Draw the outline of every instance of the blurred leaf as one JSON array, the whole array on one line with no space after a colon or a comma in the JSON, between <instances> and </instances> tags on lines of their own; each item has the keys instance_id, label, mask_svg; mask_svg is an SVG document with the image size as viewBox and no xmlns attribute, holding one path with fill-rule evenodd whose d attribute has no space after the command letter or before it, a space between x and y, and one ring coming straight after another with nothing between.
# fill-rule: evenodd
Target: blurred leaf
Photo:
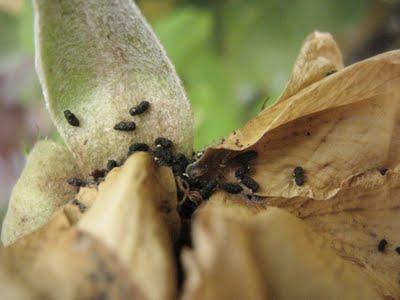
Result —
<instances>
[{"instance_id":1,"label":"blurred leaf","mask_svg":"<svg viewBox=\"0 0 400 300\"><path fill-rule=\"evenodd\" d=\"M34 25L33 16L33 9L31 0L24 0L23 8L20 17L19 15L18 32L19 42L23 50L29 54L34 54L34 46L33 23Z\"/></svg>"},{"instance_id":2,"label":"blurred leaf","mask_svg":"<svg viewBox=\"0 0 400 300\"><path fill-rule=\"evenodd\" d=\"M203 48L209 40L212 33L212 17L209 11L197 9L192 7L183 7L185 8L178 9L168 16L157 21L153 24L154 29L175 65L179 73L184 73L193 61L198 59L195 54L199 51L199 47Z\"/></svg>"},{"instance_id":3,"label":"blurred leaf","mask_svg":"<svg viewBox=\"0 0 400 300\"><path fill-rule=\"evenodd\" d=\"M195 147L199 149L225 136L237 127L240 121L240 108L239 103L235 101L227 79L222 71L215 53L211 51L204 51L193 61L192 66L187 72L187 79L189 95L192 101L195 114L196 134L195 143Z\"/></svg>"},{"instance_id":4,"label":"blurred leaf","mask_svg":"<svg viewBox=\"0 0 400 300\"><path fill-rule=\"evenodd\" d=\"M12 51L16 49L18 45L17 36L17 23L18 19L14 16L8 14L4 12L0 11L0 54L1 56L8 52Z\"/></svg>"},{"instance_id":5,"label":"blurred leaf","mask_svg":"<svg viewBox=\"0 0 400 300\"><path fill-rule=\"evenodd\" d=\"M224 28L225 58L228 68L227 75L232 79L232 86L237 88L249 81L254 86L267 86L271 94L279 94L283 89L289 77L291 67L296 57L299 46L304 38L312 31L316 29L330 32L335 35L344 32L353 24L357 22L363 14L365 4L363 0L349 1L344 0L334 1L326 1L310 0L300 1L278 0L264 1L259 0L255 1L230 1L224 6L223 19Z\"/></svg>"},{"instance_id":6,"label":"blurred leaf","mask_svg":"<svg viewBox=\"0 0 400 300\"><path fill-rule=\"evenodd\" d=\"M195 148L199 149L224 136L237 127L239 123L239 103L235 102L230 85L223 71L223 66L212 44L212 17L209 11L192 8L183 8L154 24L156 32L176 65L178 72L184 80L188 95L192 103L195 117L196 136L195 141Z\"/></svg>"}]
</instances>

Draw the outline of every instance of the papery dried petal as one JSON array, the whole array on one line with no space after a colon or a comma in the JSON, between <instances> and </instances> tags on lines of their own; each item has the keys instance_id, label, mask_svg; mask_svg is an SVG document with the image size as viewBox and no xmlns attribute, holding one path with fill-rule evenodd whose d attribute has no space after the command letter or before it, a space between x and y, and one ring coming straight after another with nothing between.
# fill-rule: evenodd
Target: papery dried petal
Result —
<instances>
[{"instance_id":1,"label":"papery dried petal","mask_svg":"<svg viewBox=\"0 0 400 300\"><path fill-rule=\"evenodd\" d=\"M156 166L152 157L144 152L139 152L132 155L120 169L116 169L99 189L98 197L88 213L83 216L77 226L83 231L95 236L107 246L120 260L128 269L132 281L138 284L147 299L174 299L176 295L176 269L172 246L172 237L176 235L180 225L176 209L177 203L176 189L172 172L169 168Z\"/></svg>"},{"instance_id":2,"label":"papery dried petal","mask_svg":"<svg viewBox=\"0 0 400 300\"><path fill-rule=\"evenodd\" d=\"M228 176L234 172L234 167L230 162L233 157L239 153L250 150L258 152L258 157L250 162L251 176L260 184L259 196L286 197L305 196L318 200L324 200L333 197L355 177L369 170L392 166L398 163L397 139L400 89L400 51L393 51L369 59L344 69L303 89L297 94L264 111L257 117L235 132L223 143L214 148L207 149L202 159L193 166L191 172L195 173L199 169L209 177L217 175ZM294 180L294 170L298 165L304 169L305 183L299 187Z\"/></svg>"},{"instance_id":3,"label":"papery dried petal","mask_svg":"<svg viewBox=\"0 0 400 300\"><path fill-rule=\"evenodd\" d=\"M23 286L29 296L28 298L22 298L18 295L11 299L77 299L144 299L142 294L138 287L133 284L126 269L114 254L107 249L102 243L90 235L79 231L70 224L68 218L59 210L54 216L49 223L32 233L23 237L10 246L0 251L0 264L5 278L13 284L23 282ZM4 296L3 289L0 284L2 296Z\"/></svg>"},{"instance_id":4,"label":"papery dried petal","mask_svg":"<svg viewBox=\"0 0 400 300\"><path fill-rule=\"evenodd\" d=\"M343 68L343 61L341 52L331 34L315 31L308 36L304 42L293 68L291 76L283 93L276 102L284 101L289 98L301 90L309 85L335 73Z\"/></svg>"},{"instance_id":5,"label":"papery dried petal","mask_svg":"<svg viewBox=\"0 0 400 300\"><path fill-rule=\"evenodd\" d=\"M237 293L247 299L291 299L381 299L372 281L355 266L339 257L333 252L323 238L314 232L300 220L278 208L269 208L265 211L249 218L253 213L249 211L249 216L245 216L241 211L246 210L246 206L234 205L223 206L218 199L216 204L210 204L222 196L222 192L214 196L199 212L194 224L194 249L184 255L184 260L188 280L184 288L184 299L218 299L222 296ZM254 287L246 289L246 285Z\"/></svg>"}]
</instances>

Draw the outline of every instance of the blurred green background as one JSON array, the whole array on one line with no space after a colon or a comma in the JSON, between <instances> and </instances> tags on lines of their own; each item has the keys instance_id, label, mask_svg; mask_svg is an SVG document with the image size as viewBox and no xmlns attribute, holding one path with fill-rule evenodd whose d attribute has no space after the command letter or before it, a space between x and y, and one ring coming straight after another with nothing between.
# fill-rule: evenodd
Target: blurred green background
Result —
<instances>
[{"instance_id":1,"label":"blurred green background","mask_svg":"<svg viewBox=\"0 0 400 300\"><path fill-rule=\"evenodd\" d=\"M270 106L283 90L289 77L291 68L303 40L312 30L329 31L334 35L343 51L346 64L399 46L400 18L399 1L369 0L203 0L142 0L137 1L167 50L183 81L194 110L196 129L195 149L199 149L223 137L258 113L265 102ZM10 191L24 166L24 154L39 137L47 136L58 138L46 112L34 67L33 20L31 0L0 0L0 207L4 208L8 200Z\"/></svg>"}]
</instances>

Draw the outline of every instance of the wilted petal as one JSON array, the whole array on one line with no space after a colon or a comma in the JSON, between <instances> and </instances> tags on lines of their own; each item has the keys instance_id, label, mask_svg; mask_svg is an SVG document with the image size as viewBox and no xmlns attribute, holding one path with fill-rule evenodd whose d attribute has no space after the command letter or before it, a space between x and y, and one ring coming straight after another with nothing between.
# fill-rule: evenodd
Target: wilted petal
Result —
<instances>
[{"instance_id":1,"label":"wilted petal","mask_svg":"<svg viewBox=\"0 0 400 300\"><path fill-rule=\"evenodd\" d=\"M342 54L331 34L315 31L306 38L294 65L291 76L283 94L279 98L276 102L284 101L309 85L326 77L343 68Z\"/></svg>"},{"instance_id":2,"label":"wilted petal","mask_svg":"<svg viewBox=\"0 0 400 300\"><path fill-rule=\"evenodd\" d=\"M107 246L121 261L128 269L133 282L138 283L147 299L176 299L176 268L173 253L171 239L179 230L179 218L176 211L177 202L175 182L171 171L168 167L157 167L151 156L146 153L142 152L131 156L121 168L109 174L103 186L100 186L98 197L88 213L84 215L77 225L79 229L95 236Z\"/></svg>"},{"instance_id":3,"label":"wilted petal","mask_svg":"<svg viewBox=\"0 0 400 300\"><path fill-rule=\"evenodd\" d=\"M362 210L375 211L387 209L395 209L400 206L400 179L399 168L397 167L392 170L387 171L386 175L382 175L379 170L374 169L369 170L350 179L336 195L331 198L322 201L308 197L275 197L255 198L258 200L254 204L260 209L270 206L277 206L285 209L301 218L306 218L321 215L335 214L345 211L351 211Z\"/></svg>"},{"instance_id":4,"label":"wilted petal","mask_svg":"<svg viewBox=\"0 0 400 300\"><path fill-rule=\"evenodd\" d=\"M399 177L400 154L399 150L400 116L399 102L400 94L400 51L394 51L377 56L344 69L302 89L297 93L263 112L219 146L207 150L203 157L191 169L191 174L199 174L205 178L218 175L222 180L235 181L234 171L241 165L234 157L248 150L255 150L259 156L248 163L250 170L249 175L260 184L260 190L255 194L248 190L234 197L219 193L207 203L208 208L217 205L226 207L235 206L246 207L249 212L256 214L263 210L270 211L272 206L280 207L301 218L309 225L309 229L320 234L312 240L322 239L323 243L344 260L351 263L358 273L371 282L383 299L398 299L400 295L398 271L400 267L399 255L395 249L400 242L398 236L400 213ZM304 171L303 182L295 180L295 167L301 167ZM298 251L292 255L299 261L308 262L303 251ZM267 225L283 236L286 232L273 226L281 221L277 219ZM279 267L291 259L277 259L267 264ZM385 238L389 243L383 252L378 250L378 243ZM308 261L310 269L319 263ZM287 252L283 242L278 248ZM272 287L280 286L278 281L273 281ZM327 298L315 295L316 300ZM265 235L263 230L259 235Z\"/></svg>"},{"instance_id":5,"label":"wilted petal","mask_svg":"<svg viewBox=\"0 0 400 300\"><path fill-rule=\"evenodd\" d=\"M300 217L317 232L324 236L327 242L338 255L354 263L374 281L381 292L388 299L398 299L400 295L399 274L400 265L399 254L396 249L400 244L399 234L400 226L400 181L399 168L395 166L394 170L388 170L384 176L377 171L367 172L353 179L350 185L341 191L334 197L326 201L321 201L299 197L290 199L286 198L270 198L257 207L261 210L263 206L272 205L281 207ZM383 251L379 251L378 245L384 238L388 243ZM236 201L244 203L238 199Z\"/></svg>"},{"instance_id":6,"label":"wilted petal","mask_svg":"<svg viewBox=\"0 0 400 300\"><path fill-rule=\"evenodd\" d=\"M364 102L330 110L296 120L277 129L261 140L254 148L260 155L260 159L254 162L254 177L263 187L261 194L268 196L278 196L291 197L300 195L321 200L331 198L347 186L355 178L368 171L374 171L378 175L381 168L389 168L399 161L397 157L390 157L390 152L394 150L394 141L398 138L393 134L398 119L399 101L400 92L386 95L372 98ZM300 165L304 170L305 185L297 186L294 179L294 169Z\"/></svg>"},{"instance_id":7,"label":"wilted petal","mask_svg":"<svg viewBox=\"0 0 400 300\"><path fill-rule=\"evenodd\" d=\"M284 197L276 197L256 198L257 201L245 199L239 195L235 196L222 193L217 193L207 204L207 209L228 209L234 207L236 216L248 217L269 209L273 206L280 207L301 218L316 232L324 237L326 245L330 246L338 255L359 267L362 272L372 279L380 293L390 299L396 299L400 297L400 287L398 280L400 265L399 255L396 248L400 246L400 241L398 233L400 229L400 183L399 166L389 170L383 175L377 170L371 170L352 179L347 186L330 199L323 201L305 197L288 198ZM378 243L384 238L389 243L383 252L378 251Z\"/></svg>"},{"instance_id":8,"label":"wilted petal","mask_svg":"<svg viewBox=\"0 0 400 300\"><path fill-rule=\"evenodd\" d=\"M386 296L386 299L399 299L400 295L399 275L400 263L399 258L400 256L395 249L400 246L400 214L399 207L393 209L346 212L311 217L304 220L313 228L324 235L329 242L329 245L343 258L358 265L376 284L379 288L381 294ZM378 251L378 245L382 239L386 239L388 243L383 252Z\"/></svg>"},{"instance_id":9,"label":"wilted petal","mask_svg":"<svg viewBox=\"0 0 400 300\"><path fill-rule=\"evenodd\" d=\"M1 238L4 245L9 245L18 238L30 232L47 223L54 212L62 205L73 198L76 193L76 189L68 184L67 180L72 177L79 177L79 171L70 152L62 146L52 141L46 140L37 143L32 150L27 159L26 166L12 192L6 216L2 228Z\"/></svg>"},{"instance_id":10,"label":"wilted petal","mask_svg":"<svg viewBox=\"0 0 400 300\"><path fill-rule=\"evenodd\" d=\"M0 293L4 299L11 300L31 299L32 300L36 299L40 299L40 297L35 289L27 287L21 278L12 273L2 265L0 265Z\"/></svg>"},{"instance_id":11,"label":"wilted petal","mask_svg":"<svg viewBox=\"0 0 400 300\"><path fill-rule=\"evenodd\" d=\"M152 143L157 136L164 136L173 140L178 150L187 154L191 153L193 141L193 129L191 108L179 79L163 48L132 0L119 0L115 1L101 0L35 0L36 36L36 55L38 72L47 103L56 126L69 147L76 156L81 167L87 174L94 169L102 169L109 158L120 160L126 157L128 146L134 141ZM150 101L150 109L141 116L131 117L128 110L143 100ZM136 121L137 129L132 132L117 131L112 128L120 121ZM64 110L70 110L80 121L80 127L70 126L64 116Z\"/></svg>"},{"instance_id":12,"label":"wilted petal","mask_svg":"<svg viewBox=\"0 0 400 300\"><path fill-rule=\"evenodd\" d=\"M213 176L216 172L229 178L233 167L229 162L239 151L254 150L258 151L258 158L251 162L251 174L261 186L258 196L294 197L300 195L320 200L332 198L355 177L373 169L389 168L398 162L398 123L400 88L400 51L392 51L372 58L344 69L303 89L297 94L264 111L257 117L232 135L222 144L214 148L208 149L203 157L192 169L207 170L207 176ZM296 166L304 168L305 184L300 187L295 184L293 171ZM221 171L221 164L227 168Z\"/></svg>"},{"instance_id":13,"label":"wilted petal","mask_svg":"<svg viewBox=\"0 0 400 300\"><path fill-rule=\"evenodd\" d=\"M207 204L199 213L194 224L194 248L189 254L185 254L184 260L188 279L184 288L184 299L230 299L221 297L228 295L240 295L239 299L377 299L381 299L370 279L352 264L336 256L323 239L298 219L282 210L275 208L269 208L264 212L249 218L243 211L247 208L238 204L226 205L221 203ZM216 194L210 203L219 198L223 194Z\"/></svg>"},{"instance_id":14,"label":"wilted petal","mask_svg":"<svg viewBox=\"0 0 400 300\"><path fill-rule=\"evenodd\" d=\"M60 299L64 300L75 299L144 299L139 289L130 280L127 269L123 266L117 257L100 242L88 234L79 231L70 224L68 219L60 209L49 222L38 230L20 239L10 246L0 251L0 263L3 276L12 284L17 285L22 281L24 289L17 292L25 291L30 297L24 298L19 294L12 298L6 299ZM3 287L0 283L1 297L5 296ZM8 285L6 292L14 293Z\"/></svg>"},{"instance_id":15,"label":"wilted petal","mask_svg":"<svg viewBox=\"0 0 400 300\"><path fill-rule=\"evenodd\" d=\"M225 215L218 216L205 213L198 218L196 218L192 228L192 234L194 241L194 250L184 249L182 256L183 264L185 268L185 280L182 300L202 299L270 299L267 297L269 288L264 282L257 258L254 254L253 246L248 235L249 231L245 222L235 222L225 218ZM221 212L224 212L226 208L222 207Z\"/></svg>"},{"instance_id":16,"label":"wilted petal","mask_svg":"<svg viewBox=\"0 0 400 300\"><path fill-rule=\"evenodd\" d=\"M326 110L360 102L398 92L400 79L400 51L392 51L368 59L350 66L335 74L317 82L305 88L285 101L280 102L266 110L262 112L255 118L248 122L242 129L238 130L216 148L222 149L226 148L234 150L240 150L253 145L268 132L293 120ZM235 144L237 139L239 140L239 146Z\"/></svg>"},{"instance_id":17,"label":"wilted petal","mask_svg":"<svg viewBox=\"0 0 400 300\"><path fill-rule=\"evenodd\" d=\"M326 201L321 201L303 197L289 198L270 198L260 202L257 208L259 210L271 205L283 208L300 217L313 228L316 232L320 233L335 252L346 260L353 262L375 282L381 293L389 299L398 299L400 295L399 274L400 265L399 254L396 249L400 244L399 234L400 226L400 194L399 189L400 183L399 168L394 169L383 176L377 172L368 172L355 178L351 184L346 189L342 190L334 197ZM389 243L382 252L377 249L379 244L384 239ZM241 200L236 198L236 202L245 203Z\"/></svg>"},{"instance_id":18,"label":"wilted petal","mask_svg":"<svg viewBox=\"0 0 400 300\"><path fill-rule=\"evenodd\" d=\"M397 97L389 95L384 101L366 106L355 106L349 110L330 111L308 119L299 119L272 132L269 141L256 146L265 158L253 166L253 176L260 182L265 182L267 191L275 191L266 194L272 196L280 195L286 198L270 197L260 200L260 206L275 205L284 208L308 221L308 216L313 229L323 232L333 249L344 258L359 265L377 284L383 294L396 300L399 296L398 275L399 264L394 249L399 242L396 235L398 225L396 220L400 217L398 210L400 203L398 191L399 182L398 167L398 138ZM306 174L306 183L304 187L296 187L293 180L293 168L297 165L304 166ZM384 255L377 250L378 243L383 237L389 241L388 250ZM327 201L314 200L329 189L333 192L325 195L332 198ZM306 192L309 185L314 185L314 194ZM292 197L303 193L309 197ZM326 137L326 147L320 143ZM270 180L261 181L262 177ZM313 142L315 134L317 142ZM335 121L329 123L329 118ZM346 127L339 126L347 123ZM364 212L357 210L369 210ZM336 180L341 177L341 181Z\"/></svg>"}]
</instances>

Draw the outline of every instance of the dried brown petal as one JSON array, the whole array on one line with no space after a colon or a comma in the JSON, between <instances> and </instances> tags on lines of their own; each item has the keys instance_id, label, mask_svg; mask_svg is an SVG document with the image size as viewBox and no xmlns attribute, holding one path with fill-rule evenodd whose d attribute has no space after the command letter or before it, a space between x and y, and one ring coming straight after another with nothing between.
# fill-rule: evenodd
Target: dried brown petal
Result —
<instances>
[{"instance_id":1,"label":"dried brown petal","mask_svg":"<svg viewBox=\"0 0 400 300\"><path fill-rule=\"evenodd\" d=\"M194 239L194 251L185 250L182 257L185 268L186 280L182 299L186 300L205 299L268 299L267 286L263 280L261 271L258 267L257 257L253 255L254 250L250 241L247 235L249 232L244 224L232 222L227 225L227 220L214 218L211 219L205 218L196 221L193 231Z\"/></svg>"},{"instance_id":2,"label":"dried brown petal","mask_svg":"<svg viewBox=\"0 0 400 300\"><path fill-rule=\"evenodd\" d=\"M283 94L279 97L278 102L286 100L307 86L324 78L329 74L341 70L343 66L342 54L331 34L315 31L306 38L294 65L291 76Z\"/></svg>"},{"instance_id":3,"label":"dried brown petal","mask_svg":"<svg viewBox=\"0 0 400 300\"><path fill-rule=\"evenodd\" d=\"M141 292L138 288L134 286L129 277L128 272L115 255L108 250L104 245L88 234L80 232L75 228L71 227L69 222L60 209L48 224L36 231L20 239L10 246L0 251L0 263L3 275L7 280L17 286L21 281L25 290L29 294L29 298L19 298L19 294L10 299L89 299L143 299Z\"/></svg>"},{"instance_id":4,"label":"dried brown petal","mask_svg":"<svg viewBox=\"0 0 400 300\"><path fill-rule=\"evenodd\" d=\"M321 234L336 253L343 258L355 264L375 282L381 294L391 299L396 299L400 297L399 273L400 263L395 249L400 242L398 233L400 229L400 214L399 209L400 201L398 189L399 183L397 174L397 182L395 186L392 181L378 187L374 186L359 186L342 192L328 201L321 201L298 197L293 199L277 198L267 202L263 205L275 205L286 209L299 216L317 232ZM389 243L383 253L378 251L378 244L381 239L386 239Z\"/></svg>"},{"instance_id":5,"label":"dried brown petal","mask_svg":"<svg viewBox=\"0 0 400 300\"><path fill-rule=\"evenodd\" d=\"M376 299L380 298L371 280L354 265L335 255L323 238L314 232L300 220L278 208L271 208L253 217L249 217L253 212L243 213L247 208L238 204L223 206L222 193L217 193L199 213L194 225L194 249L190 252L185 253L184 258L188 280L184 288L184 299L225 299L224 296L240 295L239 299Z\"/></svg>"},{"instance_id":6,"label":"dried brown petal","mask_svg":"<svg viewBox=\"0 0 400 300\"><path fill-rule=\"evenodd\" d=\"M400 77L399 51L393 51L356 64L300 90L298 93L266 110L240 130L236 132L224 143L213 149L209 149L193 169L207 170L204 176L233 173L235 166L230 164L242 144L245 150L257 151L258 157L249 163L250 174L261 186L260 192L248 199L240 196L232 197L236 206L241 202L255 212L273 206L281 207L302 218L323 239L323 243L329 247L339 256L355 265L372 283L383 299L400 299L399 273L400 263L395 248L400 241L397 234L400 227L400 196L397 191L400 184L398 138L400 131L399 119ZM300 186L295 182L295 167L301 167L304 172L304 184ZM377 251L378 243L382 239L389 241L384 251ZM229 198L219 196L218 204L229 203ZM283 266L287 261L276 258L276 262ZM276 288L279 282L274 279L271 289ZM268 244L268 238L259 241ZM299 261L307 262L302 255Z\"/></svg>"},{"instance_id":7,"label":"dried brown petal","mask_svg":"<svg viewBox=\"0 0 400 300\"><path fill-rule=\"evenodd\" d=\"M370 211L357 211L353 212L347 211L335 214L316 216L304 219L310 226L323 235L338 255L360 267L360 269L372 279L380 290L380 294L385 296L385 299L400 299L399 273L400 265L399 256L395 249L400 243L400 217L399 208L394 209L389 209ZM378 251L378 245L381 239L386 239L388 243L383 252Z\"/></svg>"},{"instance_id":8,"label":"dried brown petal","mask_svg":"<svg viewBox=\"0 0 400 300\"><path fill-rule=\"evenodd\" d=\"M238 130L230 136L221 144L216 148L220 149L241 150L245 150L234 143L237 138L246 148L251 146L258 142L267 133L291 121L320 112L330 109L375 99L375 102L381 102L379 97L387 98L384 96L393 95L399 91L400 73L400 51L391 51L365 60L345 68L333 76L329 76L305 88L285 101L280 102L266 110L262 112L255 118L247 123L242 129Z\"/></svg>"},{"instance_id":9,"label":"dried brown petal","mask_svg":"<svg viewBox=\"0 0 400 300\"><path fill-rule=\"evenodd\" d=\"M271 198L261 202L259 209L263 206L272 205L281 207L299 216L317 232L324 236L330 246L338 255L360 267L360 269L373 279L381 293L388 299L396 299L400 297L399 273L400 263L395 249L400 242L398 233L400 229L400 194L399 190L400 182L400 169L397 167L392 170L387 171L384 176L377 170L371 171L354 178L351 183L334 197L325 202L308 198L298 197L290 199L286 198ZM378 245L381 239L386 239L388 243L384 252L378 251Z\"/></svg>"},{"instance_id":10,"label":"dried brown petal","mask_svg":"<svg viewBox=\"0 0 400 300\"><path fill-rule=\"evenodd\" d=\"M249 173L260 185L260 193L232 196L217 193L206 205L210 207L234 208L237 214L243 215L243 208L247 208L249 214L265 215L271 210L270 206L278 206L303 219L304 223L296 220L299 228L308 224L307 231L295 233L302 239L311 239L317 243L312 247L319 251L310 250L293 253L293 260L309 264L308 272L317 267L321 260L308 260L304 253L311 251L316 258L320 256L319 250L335 253L329 260L352 265L354 273L346 280L367 280L383 299L396 299L400 297L399 273L400 263L395 249L399 241L397 233L400 227L400 196L397 191L400 184L399 133L400 63L400 51L393 51L372 58L339 71L333 75L304 87L300 77L298 92L287 99L283 98L274 106L264 111L240 130L233 133L223 144L207 150L199 162L194 165L191 171L206 177L218 175L230 180L238 166L234 156L249 150L258 152L258 157L248 163ZM284 298L286 294L280 294L279 288L291 286L290 273L281 278L285 283L280 282L279 276L272 277L269 289L276 299ZM291 261L290 256L269 262L267 256L260 256L258 260L280 268ZM278 233L282 239L286 231L276 227L285 217L281 216L266 226L265 230ZM330 274L316 273L321 284L336 283ZM383 238L389 242L384 250L378 251L378 244ZM252 249L259 249L262 244L270 245L267 238L258 242ZM264 229L257 234L251 231L250 236L266 236ZM279 247L284 254L290 247L281 243ZM312 294L309 299L329 298L318 294ZM292 83L287 87L295 89L296 84ZM296 298L302 295L301 288ZM251 219L255 223L258 216ZM353 288L345 288L351 293ZM348 299L358 298L353 295ZM307 283L301 285L306 289ZM295 72L291 79L295 80ZM303 247L296 244L295 248Z\"/></svg>"},{"instance_id":11,"label":"dried brown petal","mask_svg":"<svg viewBox=\"0 0 400 300\"><path fill-rule=\"evenodd\" d=\"M240 130L236 131L222 145L208 149L203 157L192 169L193 174L200 169L210 178L217 173L226 176L234 171L229 163L230 159L239 151L256 150L259 157L250 163L253 178L260 184L259 196L269 196L286 197L305 196L315 199L322 200L331 198L357 176L370 170L384 166L391 167L399 161L397 149L398 115L398 99L400 95L400 51L393 51L372 58L344 69L336 74L304 88L297 94L264 111ZM296 166L302 166L305 176L304 183L300 188L294 181L293 171ZM237 139L245 146L241 149L234 143Z\"/></svg>"},{"instance_id":12,"label":"dried brown petal","mask_svg":"<svg viewBox=\"0 0 400 300\"><path fill-rule=\"evenodd\" d=\"M81 219L78 224L80 230L92 234L104 243L120 260L128 268L131 279L140 286L147 299L174 299L176 295L176 269L172 247L171 238L179 229L179 221L176 209L177 203L175 182L171 170L166 167L158 167L151 156L144 152L139 152L132 155L121 168L115 168L106 179L105 183L99 187L98 197L92 207Z\"/></svg>"},{"instance_id":13,"label":"dried brown petal","mask_svg":"<svg viewBox=\"0 0 400 300\"><path fill-rule=\"evenodd\" d=\"M9 282L16 286L22 281L32 299L162 299L175 299L177 291L176 284L176 268L172 248L171 237L177 235L180 227L179 219L176 209L177 204L176 189L172 172L169 168L156 166L151 156L144 153L138 153L131 156L122 167L113 169L108 175L104 182L99 185L98 190L91 188L82 188L79 194L65 206L57 211L49 223L38 230L22 238L0 252L0 275L4 273ZM81 205L87 208L88 212L79 211ZM8 293L14 293L13 289L9 289Z\"/></svg>"},{"instance_id":14,"label":"dried brown petal","mask_svg":"<svg viewBox=\"0 0 400 300\"><path fill-rule=\"evenodd\" d=\"M236 217L246 217L258 214L271 206L278 206L300 217L316 232L323 236L326 244L330 246L339 256L359 267L362 272L372 279L380 293L388 299L396 299L400 297L400 287L398 279L400 266L400 261L396 249L400 242L398 233L400 229L400 214L399 210L400 204L400 167L389 170L383 176L379 170L373 170L360 175L352 180L349 184L331 199L324 201L304 197L286 198L281 197L257 198L253 200L243 199L242 197L218 193L207 203L207 209L220 210L234 209ZM386 239L388 244L384 252L379 252L377 248L380 239ZM303 259L301 254L298 259Z\"/></svg>"}]
</instances>

